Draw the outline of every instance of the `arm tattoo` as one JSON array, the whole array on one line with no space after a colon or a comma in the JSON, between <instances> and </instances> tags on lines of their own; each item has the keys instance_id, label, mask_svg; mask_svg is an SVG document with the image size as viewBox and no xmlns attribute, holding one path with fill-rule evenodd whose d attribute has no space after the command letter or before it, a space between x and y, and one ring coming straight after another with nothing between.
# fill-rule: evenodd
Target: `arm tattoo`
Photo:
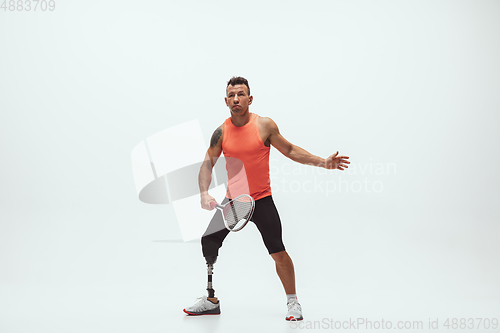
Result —
<instances>
[{"instance_id":1,"label":"arm tattoo","mask_svg":"<svg viewBox=\"0 0 500 333\"><path fill-rule=\"evenodd\" d=\"M217 144L222 134L222 130L219 126L214 132L211 138L210 147L215 147Z\"/></svg>"}]
</instances>

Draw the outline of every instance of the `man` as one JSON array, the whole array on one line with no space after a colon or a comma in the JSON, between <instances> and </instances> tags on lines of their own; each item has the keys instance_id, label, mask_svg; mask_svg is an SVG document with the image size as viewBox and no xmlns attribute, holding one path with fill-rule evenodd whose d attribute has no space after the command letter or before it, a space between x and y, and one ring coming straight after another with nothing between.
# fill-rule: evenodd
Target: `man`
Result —
<instances>
[{"instance_id":1,"label":"man","mask_svg":"<svg viewBox=\"0 0 500 333\"><path fill-rule=\"evenodd\" d=\"M293 161L325 168L344 170L350 163L347 156L338 156L338 152L325 159L313 155L301 148L288 142L280 133L276 124L271 118L261 117L248 111L253 101L247 79L240 77L232 77L227 84L225 101L230 111L230 117L214 131L205 159L199 174L199 184L201 196L201 205L203 209L212 210L211 203L217 201L207 193L211 180L212 169L222 151L226 159L226 167L228 171L228 191L223 204L240 194L247 192L255 199L255 209L251 220L255 223L270 255L275 261L277 273L286 292L288 310L285 320L303 320L301 307L297 300L293 262L285 249L282 239L282 228L280 219L271 195L269 171L269 154L271 145ZM208 297L204 296L194 305L184 309L185 313L192 315L220 314L220 302L215 296L212 287L212 269L223 241L230 231L224 228L221 212L217 211L202 238L202 251L208 266ZM245 179L240 179L243 173Z\"/></svg>"}]
</instances>

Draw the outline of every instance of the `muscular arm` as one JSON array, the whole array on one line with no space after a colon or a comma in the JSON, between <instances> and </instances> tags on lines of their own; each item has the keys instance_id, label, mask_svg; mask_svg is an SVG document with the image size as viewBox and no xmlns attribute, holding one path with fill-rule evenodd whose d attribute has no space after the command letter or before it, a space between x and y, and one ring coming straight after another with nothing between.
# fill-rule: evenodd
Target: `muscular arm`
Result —
<instances>
[{"instance_id":1,"label":"muscular arm","mask_svg":"<svg viewBox=\"0 0 500 333\"><path fill-rule=\"evenodd\" d=\"M312 154L302 148L291 143L284 138L279 131L278 127L272 119L268 118L262 118L262 127L267 135L267 139L269 143L279 150L282 154L296 162L321 167L328 169L336 169L343 170L349 166L346 165L351 163L346 160L350 157L344 156L337 156L338 152L325 159Z\"/></svg>"},{"instance_id":2,"label":"muscular arm","mask_svg":"<svg viewBox=\"0 0 500 333\"><path fill-rule=\"evenodd\" d=\"M212 171L213 167L217 161L222 151L223 125L222 125L216 129L213 134L210 142L210 146L207 151L205 157L204 161L200 169L199 175L198 179L201 199L201 204L202 208L211 210L210 202L216 200L208 194L208 189L210 185L212 178Z\"/></svg>"}]
</instances>

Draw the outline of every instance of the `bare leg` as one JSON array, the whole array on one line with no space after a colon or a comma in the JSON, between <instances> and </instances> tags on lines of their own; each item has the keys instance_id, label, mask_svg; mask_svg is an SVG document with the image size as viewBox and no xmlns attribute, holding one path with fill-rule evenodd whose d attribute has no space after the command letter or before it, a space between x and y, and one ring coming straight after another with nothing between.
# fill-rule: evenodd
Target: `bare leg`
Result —
<instances>
[{"instance_id":1,"label":"bare leg","mask_svg":"<svg viewBox=\"0 0 500 333\"><path fill-rule=\"evenodd\" d=\"M271 257L275 260L277 273L283 285L286 294L296 294L295 284L295 280L294 269L293 263L290 257L286 251L282 251L275 253L271 254Z\"/></svg>"}]
</instances>

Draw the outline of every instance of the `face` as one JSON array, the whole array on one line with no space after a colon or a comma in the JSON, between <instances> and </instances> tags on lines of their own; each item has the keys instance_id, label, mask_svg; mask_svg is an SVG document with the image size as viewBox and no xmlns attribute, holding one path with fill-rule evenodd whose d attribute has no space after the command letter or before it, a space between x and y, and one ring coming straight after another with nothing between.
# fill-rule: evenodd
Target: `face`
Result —
<instances>
[{"instance_id":1,"label":"face","mask_svg":"<svg viewBox=\"0 0 500 333\"><path fill-rule=\"evenodd\" d=\"M247 86L243 84L239 84L234 86L230 85L227 88L227 96L225 97L225 101L231 112L235 114L242 114L248 111L248 105L251 105L254 96L249 96Z\"/></svg>"}]
</instances>

